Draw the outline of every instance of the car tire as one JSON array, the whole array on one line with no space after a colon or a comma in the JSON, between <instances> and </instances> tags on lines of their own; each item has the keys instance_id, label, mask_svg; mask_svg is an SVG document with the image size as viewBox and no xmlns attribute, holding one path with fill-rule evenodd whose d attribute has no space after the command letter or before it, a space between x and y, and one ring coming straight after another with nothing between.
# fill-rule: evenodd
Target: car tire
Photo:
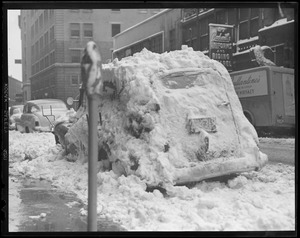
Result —
<instances>
[{"instance_id":1,"label":"car tire","mask_svg":"<svg viewBox=\"0 0 300 238\"><path fill-rule=\"evenodd\" d=\"M29 128L27 127L25 127L25 131L26 133L30 133Z\"/></svg>"}]
</instances>

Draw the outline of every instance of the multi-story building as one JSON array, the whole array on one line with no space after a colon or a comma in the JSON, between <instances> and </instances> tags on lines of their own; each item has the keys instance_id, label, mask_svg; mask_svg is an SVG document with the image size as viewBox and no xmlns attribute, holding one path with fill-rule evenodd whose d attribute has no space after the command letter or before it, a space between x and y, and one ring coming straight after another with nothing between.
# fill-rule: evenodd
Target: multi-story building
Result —
<instances>
[{"instance_id":1,"label":"multi-story building","mask_svg":"<svg viewBox=\"0 0 300 238\"><path fill-rule=\"evenodd\" d=\"M294 8L286 6L279 7L263 8L235 8L231 7L227 8L173 9L167 9L152 17L141 22L114 36L114 57L120 59L146 48L151 51L159 53L166 51L181 49L181 45L187 45L197 51L201 51L209 56L209 23L231 25L233 29L232 70L235 71L259 66L251 56L250 48L256 45L267 46L271 48L273 53L267 52L276 65L294 69L294 53L295 49L294 34Z\"/></svg>"},{"instance_id":2,"label":"multi-story building","mask_svg":"<svg viewBox=\"0 0 300 238\"><path fill-rule=\"evenodd\" d=\"M223 24L233 26L234 31L233 38L233 70L240 70L259 66L251 57L250 49L256 45L269 46L273 52L268 55L277 66L281 66L289 68L294 68L294 57L293 53L295 50L294 34L295 30L294 19L294 7L287 5L281 7L279 4L277 7L265 8L213 8L191 9L182 9L182 43L192 47L195 50L199 50L207 54L209 53L209 23Z\"/></svg>"},{"instance_id":3,"label":"multi-story building","mask_svg":"<svg viewBox=\"0 0 300 238\"><path fill-rule=\"evenodd\" d=\"M22 104L22 99L21 97L19 98L16 97L17 95L22 93L22 82L10 76L8 77L9 95L9 106L17 105L18 104Z\"/></svg>"},{"instance_id":4,"label":"multi-story building","mask_svg":"<svg viewBox=\"0 0 300 238\"><path fill-rule=\"evenodd\" d=\"M91 40L95 41L99 47L103 63L106 62L112 57L113 44L112 37L120 32L137 23L159 12L161 9L46 9L40 10L21 10L21 14L19 18L19 26L21 30L22 50L22 58L23 86L24 100L44 98L58 98L64 101L71 96L74 98L78 95L78 87L80 83L80 63L83 50L87 42Z\"/></svg>"},{"instance_id":5,"label":"multi-story building","mask_svg":"<svg viewBox=\"0 0 300 238\"><path fill-rule=\"evenodd\" d=\"M140 51L144 48L156 53L161 53L167 51L178 49L181 47L181 9L165 9L159 13L125 30L114 36L114 48L113 57L120 59L124 57L132 55L135 53Z\"/></svg>"}]
</instances>

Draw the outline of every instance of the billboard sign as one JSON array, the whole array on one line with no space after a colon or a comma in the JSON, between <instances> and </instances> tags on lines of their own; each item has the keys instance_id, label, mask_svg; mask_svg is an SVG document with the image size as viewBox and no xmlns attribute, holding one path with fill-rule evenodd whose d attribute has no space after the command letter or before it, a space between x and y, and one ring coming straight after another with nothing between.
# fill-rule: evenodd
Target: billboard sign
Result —
<instances>
[{"instance_id":1,"label":"billboard sign","mask_svg":"<svg viewBox=\"0 0 300 238\"><path fill-rule=\"evenodd\" d=\"M210 58L218 61L224 65L227 69L228 71L232 71L232 62L233 40L233 26L228 25L216 24L211 24L213 23L209 24L209 56Z\"/></svg>"}]
</instances>

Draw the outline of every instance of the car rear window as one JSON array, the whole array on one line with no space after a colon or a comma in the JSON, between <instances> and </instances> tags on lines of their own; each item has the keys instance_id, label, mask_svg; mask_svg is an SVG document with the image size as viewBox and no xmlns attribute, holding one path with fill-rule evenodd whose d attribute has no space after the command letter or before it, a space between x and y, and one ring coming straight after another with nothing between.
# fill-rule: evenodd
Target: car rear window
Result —
<instances>
[{"instance_id":1,"label":"car rear window","mask_svg":"<svg viewBox=\"0 0 300 238\"><path fill-rule=\"evenodd\" d=\"M40 109L43 107L43 109L47 109L50 108L51 105L52 109L67 109L66 105L62 103L58 103L56 102L54 103L47 103L41 104L39 105Z\"/></svg>"}]
</instances>

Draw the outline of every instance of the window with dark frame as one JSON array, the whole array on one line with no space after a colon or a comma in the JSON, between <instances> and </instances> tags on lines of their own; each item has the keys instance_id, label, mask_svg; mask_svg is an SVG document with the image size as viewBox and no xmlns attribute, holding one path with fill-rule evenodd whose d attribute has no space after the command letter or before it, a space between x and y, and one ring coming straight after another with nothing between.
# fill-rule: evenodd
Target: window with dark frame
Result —
<instances>
[{"instance_id":1,"label":"window with dark frame","mask_svg":"<svg viewBox=\"0 0 300 238\"><path fill-rule=\"evenodd\" d=\"M73 38L80 38L80 24L78 23L70 23L70 37Z\"/></svg>"},{"instance_id":2,"label":"window with dark frame","mask_svg":"<svg viewBox=\"0 0 300 238\"><path fill-rule=\"evenodd\" d=\"M120 33L121 29L121 25L119 24L111 24L112 33L112 37L119 33Z\"/></svg>"},{"instance_id":3,"label":"window with dark frame","mask_svg":"<svg viewBox=\"0 0 300 238\"><path fill-rule=\"evenodd\" d=\"M72 75L70 76L71 80L71 85L77 86L79 83L79 75Z\"/></svg>"},{"instance_id":4,"label":"window with dark frame","mask_svg":"<svg viewBox=\"0 0 300 238\"><path fill-rule=\"evenodd\" d=\"M48 30L44 35L45 50L47 53L48 51L49 45L48 47L49 43L49 38L48 34L49 36L48 32Z\"/></svg>"},{"instance_id":5,"label":"window with dark frame","mask_svg":"<svg viewBox=\"0 0 300 238\"><path fill-rule=\"evenodd\" d=\"M71 51L70 49L71 63L80 63L81 61L81 50L77 50L76 48L76 50L72 49Z\"/></svg>"},{"instance_id":6,"label":"window with dark frame","mask_svg":"<svg viewBox=\"0 0 300 238\"><path fill-rule=\"evenodd\" d=\"M91 23L84 23L83 26L84 37L91 38L93 37L93 24Z\"/></svg>"},{"instance_id":7,"label":"window with dark frame","mask_svg":"<svg viewBox=\"0 0 300 238\"><path fill-rule=\"evenodd\" d=\"M248 39L251 37L257 36L258 35L259 23L259 9L257 8L242 8L240 9L239 10L239 15L238 13L239 18L238 25L239 23L238 30L238 38L239 40Z\"/></svg>"},{"instance_id":8,"label":"window with dark frame","mask_svg":"<svg viewBox=\"0 0 300 238\"><path fill-rule=\"evenodd\" d=\"M175 29L173 29L169 31L169 35L170 49L171 51L176 49L176 44L175 33Z\"/></svg>"},{"instance_id":9,"label":"window with dark frame","mask_svg":"<svg viewBox=\"0 0 300 238\"><path fill-rule=\"evenodd\" d=\"M50 41L51 43L54 39L54 27L53 25L50 29Z\"/></svg>"},{"instance_id":10,"label":"window with dark frame","mask_svg":"<svg viewBox=\"0 0 300 238\"><path fill-rule=\"evenodd\" d=\"M40 47L40 53L42 56L43 53L43 49L44 51L43 46L44 48L43 43L43 37L40 37L39 43Z\"/></svg>"},{"instance_id":11,"label":"window with dark frame","mask_svg":"<svg viewBox=\"0 0 300 238\"><path fill-rule=\"evenodd\" d=\"M38 18L35 22L35 34L39 33L38 32Z\"/></svg>"},{"instance_id":12,"label":"window with dark frame","mask_svg":"<svg viewBox=\"0 0 300 238\"><path fill-rule=\"evenodd\" d=\"M44 10L44 24L47 25L48 23L48 10Z\"/></svg>"},{"instance_id":13,"label":"window with dark frame","mask_svg":"<svg viewBox=\"0 0 300 238\"><path fill-rule=\"evenodd\" d=\"M34 36L34 25L32 25L31 28L31 37L33 40Z\"/></svg>"},{"instance_id":14,"label":"window with dark frame","mask_svg":"<svg viewBox=\"0 0 300 238\"><path fill-rule=\"evenodd\" d=\"M43 27L43 19L44 21L43 12L39 17L39 28L42 29Z\"/></svg>"}]
</instances>

